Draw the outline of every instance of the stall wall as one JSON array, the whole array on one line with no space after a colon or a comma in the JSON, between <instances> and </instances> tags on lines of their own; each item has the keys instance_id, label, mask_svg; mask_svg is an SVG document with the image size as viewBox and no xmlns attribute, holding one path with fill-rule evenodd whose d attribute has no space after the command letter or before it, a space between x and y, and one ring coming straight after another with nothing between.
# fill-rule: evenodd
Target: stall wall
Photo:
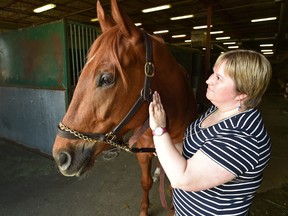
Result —
<instances>
[{"instance_id":1,"label":"stall wall","mask_svg":"<svg viewBox=\"0 0 288 216\"><path fill-rule=\"evenodd\" d=\"M56 127L65 112L65 91L55 90L34 89L13 87L0 87L0 96L1 100L0 113L0 137L11 140L15 142L49 155L52 155L52 147L56 134Z\"/></svg>"},{"instance_id":2,"label":"stall wall","mask_svg":"<svg viewBox=\"0 0 288 216\"><path fill-rule=\"evenodd\" d=\"M66 73L67 51L65 39L65 22L59 21L34 27L0 34L0 96L1 100L0 105L0 137L11 140L24 145L38 150L46 154L51 154L52 147L56 133L56 127L59 121L63 116L66 110L67 100L67 77Z\"/></svg>"}]
</instances>

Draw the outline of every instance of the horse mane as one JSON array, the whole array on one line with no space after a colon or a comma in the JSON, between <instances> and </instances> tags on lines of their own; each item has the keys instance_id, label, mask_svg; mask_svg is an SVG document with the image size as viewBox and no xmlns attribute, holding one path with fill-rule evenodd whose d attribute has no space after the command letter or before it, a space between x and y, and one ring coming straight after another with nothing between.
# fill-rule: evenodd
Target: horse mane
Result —
<instances>
[{"instance_id":1,"label":"horse mane","mask_svg":"<svg viewBox=\"0 0 288 216\"><path fill-rule=\"evenodd\" d=\"M161 35L151 35L154 39L163 44L165 44L165 42L163 38L162 39Z\"/></svg>"},{"instance_id":2,"label":"horse mane","mask_svg":"<svg viewBox=\"0 0 288 216\"><path fill-rule=\"evenodd\" d=\"M120 62L119 58L120 60L118 49L118 47L122 45L119 42L120 37L123 36L119 33L121 33L117 27L116 25L107 32L101 34L94 42L90 48L90 49L87 55L87 64L91 64L94 71L98 69L96 68L100 66L99 65L103 64L104 60L102 59L109 59L109 62L114 62L116 67L114 67L113 72L115 76L116 74L116 69L117 69L123 81L123 84L126 91L128 89L127 74L123 71Z\"/></svg>"}]
</instances>

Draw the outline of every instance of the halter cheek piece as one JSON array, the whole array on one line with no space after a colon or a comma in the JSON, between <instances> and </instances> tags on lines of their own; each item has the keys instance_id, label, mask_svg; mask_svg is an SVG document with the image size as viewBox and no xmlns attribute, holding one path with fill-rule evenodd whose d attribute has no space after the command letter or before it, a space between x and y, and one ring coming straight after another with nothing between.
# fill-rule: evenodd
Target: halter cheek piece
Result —
<instances>
[{"instance_id":1,"label":"halter cheek piece","mask_svg":"<svg viewBox=\"0 0 288 216\"><path fill-rule=\"evenodd\" d=\"M126 124L127 124L136 113L144 102L146 101L150 103L152 99L152 92L150 87L151 79L154 75L154 65L152 61L153 60L152 51L152 43L151 39L146 32L143 32L146 48L146 61L144 69L145 75L144 86L140 93L139 97L125 117L122 120L112 131L105 134L99 133L82 133L72 129L66 126L61 122L59 123L58 128L58 136L69 139L80 139L89 142L100 143L104 143L103 142L126 151L127 152L136 153L155 152L155 148L142 148L130 147L123 142L122 138L118 138L116 135L122 128Z\"/></svg>"}]
</instances>

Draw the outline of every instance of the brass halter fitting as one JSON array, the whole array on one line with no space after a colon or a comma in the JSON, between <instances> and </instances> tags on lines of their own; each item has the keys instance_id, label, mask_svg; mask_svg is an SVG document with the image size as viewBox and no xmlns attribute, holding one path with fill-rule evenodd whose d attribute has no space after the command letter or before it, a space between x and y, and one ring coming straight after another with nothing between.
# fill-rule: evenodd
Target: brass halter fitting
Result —
<instances>
[{"instance_id":1,"label":"brass halter fitting","mask_svg":"<svg viewBox=\"0 0 288 216\"><path fill-rule=\"evenodd\" d=\"M114 132L110 132L106 134L105 135L107 142L108 140L111 141L115 141L117 138L118 137L114 134L112 133Z\"/></svg>"},{"instance_id":2,"label":"brass halter fitting","mask_svg":"<svg viewBox=\"0 0 288 216\"><path fill-rule=\"evenodd\" d=\"M145 73L146 76L149 77L153 77L154 75L154 64L151 62L146 62L145 65L144 69Z\"/></svg>"}]
</instances>

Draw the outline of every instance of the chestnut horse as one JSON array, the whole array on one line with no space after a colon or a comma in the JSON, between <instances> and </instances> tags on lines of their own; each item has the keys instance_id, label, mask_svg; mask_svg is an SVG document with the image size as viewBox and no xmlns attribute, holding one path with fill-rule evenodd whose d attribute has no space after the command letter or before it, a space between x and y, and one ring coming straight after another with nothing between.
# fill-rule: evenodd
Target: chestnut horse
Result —
<instances>
[{"instance_id":1,"label":"chestnut horse","mask_svg":"<svg viewBox=\"0 0 288 216\"><path fill-rule=\"evenodd\" d=\"M136 27L132 21L118 5L116 0L111 0L111 9L112 17L106 15L99 1L97 3L97 11L102 33L95 41L91 47L87 57L87 61L83 69L67 112L59 126L59 131L53 147L53 155L62 174L66 176L80 176L92 167L97 156L111 145L117 146L128 151L137 152L137 157L141 168L143 192L140 215L147 216L149 204L149 191L152 186L151 168L154 146L151 131L148 127L147 120L149 115L148 108L152 91L158 91L165 108L169 122L169 132L174 144L182 142L183 133L187 126L196 116L196 105L194 97L189 85L189 79L185 70L176 61L163 41L155 36L149 35ZM133 130L137 135L137 141L136 148L127 147L118 140L124 135Z\"/></svg>"}]
</instances>

